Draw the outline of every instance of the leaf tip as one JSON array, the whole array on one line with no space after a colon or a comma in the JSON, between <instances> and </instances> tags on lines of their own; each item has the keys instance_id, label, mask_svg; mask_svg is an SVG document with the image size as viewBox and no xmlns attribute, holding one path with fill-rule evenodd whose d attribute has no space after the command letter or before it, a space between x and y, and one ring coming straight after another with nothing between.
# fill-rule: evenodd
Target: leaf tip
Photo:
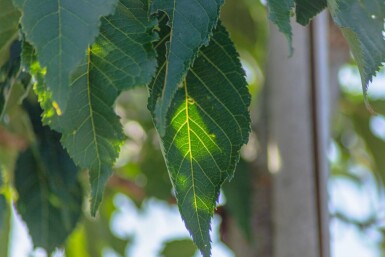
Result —
<instances>
[{"instance_id":1,"label":"leaf tip","mask_svg":"<svg viewBox=\"0 0 385 257\"><path fill-rule=\"evenodd\" d=\"M103 167L101 168L96 170L92 170L92 168L89 172L90 174L91 192L90 209L92 218L93 217L95 217L99 208L100 205L103 198L104 188L112 172L110 168L107 168Z\"/></svg>"}]
</instances>

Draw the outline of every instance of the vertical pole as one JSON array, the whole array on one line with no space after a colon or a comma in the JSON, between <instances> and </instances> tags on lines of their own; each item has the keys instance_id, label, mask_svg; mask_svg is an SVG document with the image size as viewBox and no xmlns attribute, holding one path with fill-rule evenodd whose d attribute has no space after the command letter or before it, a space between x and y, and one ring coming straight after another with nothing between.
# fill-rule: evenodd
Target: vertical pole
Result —
<instances>
[{"instance_id":1,"label":"vertical pole","mask_svg":"<svg viewBox=\"0 0 385 257\"><path fill-rule=\"evenodd\" d=\"M293 23L293 44L295 51L293 56L289 58L287 40L272 24L270 34L268 63L267 68L266 97L268 117L268 166L273 178L272 188L273 234L273 257L282 257L304 256L309 257L328 257L328 233L326 187L327 170L326 147L329 133L327 99L324 88L327 81L327 54L322 53L328 49L320 45L320 39L324 36L323 41L327 44L327 36L321 34L326 33L327 19L321 16L310 29Z\"/></svg>"},{"instance_id":2,"label":"vertical pole","mask_svg":"<svg viewBox=\"0 0 385 257\"><path fill-rule=\"evenodd\" d=\"M329 174L329 166L327 156L328 145L330 137L331 106L332 106L330 94L329 56L328 23L328 12L323 12L315 18L311 25L311 33L312 79L312 88L313 110L314 121L313 125L314 131L314 140L316 164L316 179L317 195L318 223L321 257L330 257L329 217L328 204L328 197L327 186Z\"/></svg>"}]
</instances>

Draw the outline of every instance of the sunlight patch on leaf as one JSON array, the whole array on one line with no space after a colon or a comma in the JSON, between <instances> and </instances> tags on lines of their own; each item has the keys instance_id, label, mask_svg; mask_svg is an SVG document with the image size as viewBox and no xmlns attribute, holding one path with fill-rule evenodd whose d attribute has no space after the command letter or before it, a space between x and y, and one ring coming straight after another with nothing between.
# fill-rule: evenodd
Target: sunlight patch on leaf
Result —
<instances>
[{"instance_id":1,"label":"sunlight patch on leaf","mask_svg":"<svg viewBox=\"0 0 385 257\"><path fill-rule=\"evenodd\" d=\"M172 0L168 1L162 0L152 0L151 13L157 13L161 11L166 13L169 20L168 25L171 29L167 44L167 49L163 54L167 54L165 68L164 86L161 95L159 95L156 103L155 116L155 120L158 125L159 133L164 136L167 122L167 117L172 101L181 82L186 75L188 70L196 57L199 50L202 45L207 45L213 29L216 25L219 17L219 10L224 0Z\"/></svg>"},{"instance_id":2,"label":"sunlight patch on leaf","mask_svg":"<svg viewBox=\"0 0 385 257\"><path fill-rule=\"evenodd\" d=\"M239 159L239 152L241 145L247 141L250 128L250 118L247 110L250 100L243 71L234 48L227 33L221 24L215 30L209 46L202 47L194 64L178 88L172 101L168 115L170 123L166 128L165 134L161 136L164 156L174 188L179 207L182 217L196 244L205 257L210 256L211 246L209 233L210 229L210 223L217 201L221 184L232 177L236 163ZM158 54L160 67L156 76L150 87L149 107L159 132L159 126L156 122L156 102L162 91L166 71L165 64L166 60L164 55ZM168 29L163 20L161 24L162 42L169 36ZM166 50L166 44L160 44L157 49L159 54Z\"/></svg>"}]
</instances>

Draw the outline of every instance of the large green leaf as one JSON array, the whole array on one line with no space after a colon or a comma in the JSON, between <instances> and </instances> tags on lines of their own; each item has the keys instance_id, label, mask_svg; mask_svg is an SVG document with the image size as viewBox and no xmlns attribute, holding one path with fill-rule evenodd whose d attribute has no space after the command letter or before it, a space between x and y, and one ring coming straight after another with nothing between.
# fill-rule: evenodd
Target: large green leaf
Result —
<instances>
[{"instance_id":1,"label":"large green leaf","mask_svg":"<svg viewBox=\"0 0 385 257\"><path fill-rule=\"evenodd\" d=\"M93 43L99 31L100 21L100 17L111 14L114 10L114 6L117 0L59 0L55 1L49 0L13 0L22 13L21 24L27 39L37 50L39 61L43 67L47 67L47 73L45 78L48 88L52 91L53 99L57 102L59 107L64 111L70 96L70 77L81 61L88 46Z\"/></svg>"},{"instance_id":2,"label":"large green leaf","mask_svg":"<svg viewBox=\"0 0 385 257\"><path fill-rule=\"evenodd\" d=\"M159 133L164 136L167 122L166 118L179 85L193 62L201 46L208 43L210 35L218 20L220 7L223 3L223 0L153 0L152 5L152 14L161 11L166 13L169 19L168 25L171 29L170 36L167 43L167 51L160 53L167 56L167 61L165 64L165 75L163 84L162 94L158 96L155 109L155 120L158 125Z\"/></svg>"},{"instance_id":3,"label":"large green leaf","mask_svg":"<svg viewBox=\"0 0 385 257\"><path fill-rule=\"evenodd\" d=\"M28 104L25 106L28 111L36 134L37 141L33 144L18 157L15 169L15 186L19 196L16 205L18 211L26 223L35 246L43 247L50 252L56 247L62 244L75 227L81 214L83 194L81 186L77 178L77 168L66 152L62 147L60 143L60 135L41 124L40 117L41 111L38 105Z\"/></svg>"},{"instance_id":4,"label":"large green leaf","mask_svg":"<svg viewBox=\"0 0 385 257\"><path fill-rule=\"evenodd\" d=\"M12 0L0 0L0 58L0 67L6 62L9 56L9 49L13 41L18 38L18 27L20 15L19 11L13 6Z\"/></svg>"},{"instance_id":5,"label":"large green leaf","mask_svg":"<svg viewBox=\"0 0 385 257\"><path fill-rule=\"evenodd\" d=\"M47 95L47 91L41 83L36 89L45 112L44 120L53 128L62 133L62 142L72 158L80 167L89 169L92 192L91 214L95 215L103 194L104 186L112 171L112 167L119 154L120 148L124 138L119 120L113 109L113 105L121 90L132 88L139 85L145 85L149 83L156 69L156 54L151 44L157 37L152 31L156 21L147 19L147 0L121 0L117 5L115 14L102 19L100 34L93 45L88 51L87 55L72 77L70 97L71 103L63 114L56 115L54 109L55 105Z\"/></svg>"},{"instance_id":6,"label":"large green leaf","mask_svg":"<svg viewBox=\"0 0 385 257\"><path fill-rule=\"evenodd\" d=\"M385 44L383 30L384 32L385 5L383 0L328 0L329 8L335 22L341 27L342 31L348 42L358 66L360 72L364 93L366 94L368 85L371 81L373 77L385 61Z\"/></svg>"},{"instance_id":7,"label":"large green leaf","mask_svg":"<svg viewBox=\"0 0 385 257\"><path fill-rule=\"evenodd\" d=\"M294 0L268 0L267 2L269 17L270 20L277 25L279 29L286 37L289 42L290 51L290 55L293 51L292 44L292 30L290 22L291 13L293 9L295 4Z\"/></svg>"},{"instance_id":8,"label":"large green leaf","mask_svg":"<svg viewBox=\"0 0 385 257\"><path fill-rule=\"evenodd\" d=\"M170 121L163 136L161 136L164 155L175 192L182 217L195 242L205 257L210 256L211 249L209 232L210 228L210 221L214 211L218 197L221 184L232 177L235 166L239 159L239 151L242 144L247 142L250 126L250 120L247 108L250 102L250 98L238 56L228 35L223 26L218 25L208 47L202 47L193 66L180 84L173 100L167 117ZM156 77L150 87L149 109L156 118L156 103L163 90L163 83L167 70L167 62L163 54L166 48L165 40L170 36L163 20L161 43L157 46L160 66ZM156 124L158 131L160 124Z\"/></svg>"},{"instance_id":9,"label":"large green leaf","mask_svg":"<svg viewBox=\"0 0 385 257\"><path fill-rule=\"evenodd\" d=\"M297 22L303 25L307 25L313 17L327 7L327 0L295 0L296 4L296 18Z\"/></svg>"}]
</instances>

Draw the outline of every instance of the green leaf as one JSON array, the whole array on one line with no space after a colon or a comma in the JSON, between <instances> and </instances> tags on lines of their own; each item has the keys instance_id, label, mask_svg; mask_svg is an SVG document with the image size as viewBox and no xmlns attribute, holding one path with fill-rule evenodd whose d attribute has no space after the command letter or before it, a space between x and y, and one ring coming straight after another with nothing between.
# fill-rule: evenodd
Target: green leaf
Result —
<instances>
[{"instance_id":1,"label":"green leaf","mask_svg":"<svg viewBox=\"0 0 385 257\"><path fill-rule=\"evenodd\" d=\"M223 191L225 195L226 199L226 203L225 207L231 215L237 222L239 226L242 230L246 239L251 240L252 238L252 226L251 222L252 212L252 198L253 190L252 185L253 179L252 175L251 168L248 163L241 159L237 166L235 175L233 180L229 183L223 183Z\"/></svg>"},{"instance_id":2,"label":"green leaf","mask_svg":"<svg viewBox=\"0 0 385 257\"><path fill-rule=\"evenodd\" d=\"M114 113L113 104L122 90L149 83L156 69L156 54L151 43L158 38L152 31L156 21L147 19L147 0L121 0L117 5L115 14L102 19L100 34L95 43L88 51L87 56L72 77L70 97L71 103L63 114L56 110L59 116L55 114L55 105L47 94L47 90L41 85L35 88L45 111L44 120L54 129L62 133L62 142L76 164L83 168L89 168L92 194L91 214L95 215L103 195L104 186L112 171L112 167L119 154L124 138L118 116Z\"/></svg>"},{"instance_id":3,"label":"green leaf","mask_svg":"<svg viewBox=\"0 0 385 257\"><path fill-rule=\"evenodd\" d=\"M11 208L10 199L7 200L6 194L9 193L9 183L6 182L4 178L5 173L3 167L3 163L1 163L0 168L0 256L9 256L10 239L11 231Z\"/></svg>"},{"instance_id":4,"label":"green leaf","mask_svg":"<svg viewBox=\"0 0 385 257\"><path fill-rule=\"evenodd\" d=\"M250 99L243 71L236 52L227 32L222 25L218 25L208 47L202 47L196 60L178 89L172 102L168 117L170 124L166 128L165 134L161 136L164 154L182 217L195 242L205 257L210 256L211 249L209 232L211 218L214 212L221 184L232 177L235 166L239 159L239 151L242 144L247 142L250 128L250 120L248 110ZM166 49L166 44L158 44L159 68L158 73L150 88L149 109L156 118L156 103L158 98L162 93L164 80L166 72L166 61L163 54ZM163 43L169 35L167 28L164 23L161 29Z\"/></svg>"},{"instance_id":5,"label":"green leaf","mask_svg":"<svg viewBox=\"0 0 385 257\"><path fill-rule=\"evenodd\" d=\"M11 206L6 200L4 196L5 195L0 194L0 256L9 256L10 241L11 229Z\"/></svg>"},{"instance_id":6,"label":"green leaf","mask_svg":"<svg viewBox=\"0 0 385 257\"><path fill-rule=\"evenodd\" d=\"M385 61L385 44L383 32L384 31L385 5L383 0L328 0L329 8L335 22L341 29L348 42L358 66L360 72L364 94L366 95L368 85L372 80L373 77Z\"/></svg>"},{"instance_id":7,"label":"green leaf","mask_svg":"<svg viewBox=\"0 0 385 257\"><path fill-rule=\"evenodd\" d=\"M384 140L373 134L370 122L373 117L370 113L364 110L364 105L361 98L359 102L348 101L344 103L347 107L346 112L347 117L352 120L351 121L354 126L354 129L358 136L360 136L365 144L366 148L366 152L372 156L374 162L373 169L376 174L381 178L381 182L385 184L385 159L383 158L382 149L385 149L385 144ZM375 100L371 102L376 111L384 117L385 113L385 104L383 100Z\"/></svg>"},{"instance_id":8,"label":"green leaf","mask_svg":"<svg viewBox=\"0 0 385 257\"><path fill-rule=\"evenodd\" d=\"M9 48L9 58L1 68L0 66L0 122L2 122L4 114L8 106L18 104L16 99L10 99L11 93L12 93L12 89L16 83L19 79L20 71L20 61L21 45L19 41L14 41ZM15 100L15 102L9 101L11 100Z\"/></svg>"},{"instance_id":9,"label":"green leaf","mask_svg":"<svg viewBox=\"0 0 385 257\"><path fill-rule=\"evenodd\" d=\"M116 196L106 189L106 195L100 207L100 214L97 219L84 218L81 225L76 229L67 242L65 249L66 257L103 257L103 249L109 248L113 250L121 256L125 256L126 249L129 244L129 239L122 239L116 236L111 230L110 223L114 213L116 213L116 209L113 203L113 197Z\"/></svg>"},{"instance_id":10,"label":"green leaf","mask_svg":"<svg viewBox=\"0 0 385 257\"><path fill-rule=\"evenodd\" d=\"M169 19L168 25L171 29L167 44L167 51L160 53L167 56L167 61L165 64L165 69L164 86L161 95L158 96L155 109L155 120L158 125L159 134L164 135L167 122L166 117L171 106L172 101L183 78L192 64L197 54L200 47L208 44L210 35L218 20L220 7L223 3L223 0L153 0L152 5L152 13L156 13L162 11L166 13Z\"/></svg>"},{"instance_id":11,"label":"green leaf","mask_svg":"<svg viewBox=\"0 0 385 257\"><path fill-rule=\"evenodd\" d=\"M14 0L14 2L21 11L22 15L21 22L23 31L27 39L35 48L38 54L38 59L42 66L47 68L47 73L45 79L48 87L52 92L53 98L57 103L61 110L65 110L70 96L70 77L81 61L88 46L93 43L99 31L100 21L100 17L111 14L114 10L114 6L117 0L95 0L91 1L83 0L59 0L55 1L49 0Z\"/></svg>"},{"instance_id":12,"label":"green leaf","mask_svg":"<svg viewBox=\"0 0 385 257\"><path fill-rule=\"evenodd\" d=\"M166 242L165 241L164 246L160 254L161 257L192 257L194 256L197 249L193 242L189 239L186 239L182 240L178 240Z\"/></svg>"},{"instance_id":13,"label":"green leaf","mask_svg":"<svg viewBox=\"0 0 385 257\"><path fill-rule=\"evenodd\" d=\"M327 7L327 0L295 0L296 4L296 18L297 22L304 26L308 24L312 18L322 11L324 9Z\"/></svg>"},{"instance_id":14,"label":"green leaf","mask_svg":"<svg viewBox=\"0 0 385 257\"><path fill-rule=\"evenodd\" d=\"M267 2L269 17L270 20L277 25L279 29L286 37L289 43L290 55L293 53L292 40L292 30L290 22L291 13L293 9L295 4L294 0L268 0Z\"/></svg>"},{"instance_id":15,"label":"green leaf","mask_svg":"<svg viewBox=\"0 0 385 257\"><path fill-rule=\"evenodd\" d=\"M39 107L35 105L29 104L25 106L29 113L37 139L36 143L32 145L18 157L15 169L15 187L18 193L19 198L16 204L17 209L26 223L35 246L40 246L51 252L54 248L63 244L65 240L75 227L81 214L83 194L81 186L77 179L77 168L59 142L60 135L41 124L40 117L41 112Z\"/></svg>"},{"instance_id":16,"label":"green leaf","mask_svg":"<svg viewBox=\"0 0 385 257\"><path fill-rule=\"evenodd\" d=\"M18 27L20 15L19 11L13 6L12 0L0 0L0 7L1 5L0 12L0 67L8 60L9 54L9 50L12 42L18 38Z\"/></svg>"}]
</instances>

